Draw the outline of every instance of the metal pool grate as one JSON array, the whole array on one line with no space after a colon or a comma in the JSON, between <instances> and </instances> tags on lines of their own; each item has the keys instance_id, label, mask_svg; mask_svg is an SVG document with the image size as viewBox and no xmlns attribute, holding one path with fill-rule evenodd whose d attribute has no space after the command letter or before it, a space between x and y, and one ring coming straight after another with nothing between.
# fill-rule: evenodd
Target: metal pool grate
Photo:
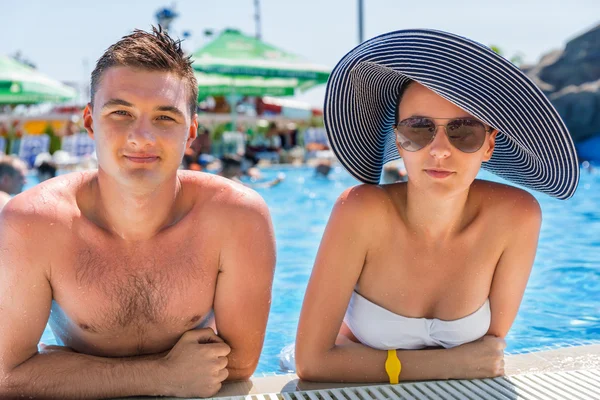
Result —
<instances>
[{"instance_id":1,"label":"metal pool grate","mask_svg":"<svg viewBox=\"0 0 600 400\"><path fill-rule=\"evenodd\" d=\"M537 373L516 375L491 379L475 380L435 381L389 385L369 386L269 394L252 395L229 397L220 399L243 400L365 400L412 399L421 400L444 399L461 400L465 399L474 400L478 399L509 400L517 399L536 400L568 400L572 399L583 400L593 399L600 400L600 370L596 369L551 373Z\"/></svg>"}]
</instances>

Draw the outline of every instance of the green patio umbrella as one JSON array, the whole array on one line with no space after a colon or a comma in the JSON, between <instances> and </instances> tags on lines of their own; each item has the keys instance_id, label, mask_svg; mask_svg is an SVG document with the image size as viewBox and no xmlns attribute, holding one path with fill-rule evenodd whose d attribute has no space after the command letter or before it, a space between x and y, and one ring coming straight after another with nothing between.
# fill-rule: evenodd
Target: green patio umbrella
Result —
<instances>
[{"instance_id":1,"label":"green patio umbrella","mask_svg":"<svg viewBox=\"0 0 600 400\"><path fill-rule=\"evenodd\" d=\"M247 36L236 30L226 29L217 38L192 54L194 68L198 73L200 97L210 95L252 95L261 96L265 95L282 96L294 95L295 89L306 90L317 85L326 83L331 71L329 67L311 63L296 55L284 51L263 42L253 37Z\"/></svg>"},{"instance_id":2,"label":"green patio umbrella","mask_svg":"<svg viewBox=\"0 0 600 400\"><path fill-rule=\"evenodd\" d=\"M26 65L22 64L11 58L0 55L0 104L33 104L47 102L59 102L71 100L76 98L77 93L74 89L48 77L32 68Z\"/></svg>"},{"instance_id":3,"label":"green patio umbrella","mask_svg":"<svg viewBox=\"0 0 600 400\"><path fill-rule=\"evenodd\" d=\"M200 101L208 96L229 96L233 95L248 96L292 96L299 85L298 79L292 78L274 78L252 77L231 77L223 75L213 74L207 74L199 72L195 72L199 90L198 95Z\"/></svg>"}]
</instances>

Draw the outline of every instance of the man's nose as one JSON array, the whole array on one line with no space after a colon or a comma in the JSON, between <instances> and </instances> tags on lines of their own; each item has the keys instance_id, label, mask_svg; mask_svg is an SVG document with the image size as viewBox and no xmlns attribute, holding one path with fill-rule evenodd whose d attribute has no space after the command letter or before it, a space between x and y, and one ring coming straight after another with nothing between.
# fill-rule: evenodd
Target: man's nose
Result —
<instances>
[{"instance_id":1,"label":"man's nose","mask_svg":"<svg viewBox=\"0 0 600 400\"><path fill-rule=\"evenodd\" d=\"M148 144L154 143L156 138L153 132L153 127L150 121L143 118L139 118L136 124L134 124L133 129L129 132L128 141L133 144L137 147L142 148Z\"/></svg>"}]
</instances>

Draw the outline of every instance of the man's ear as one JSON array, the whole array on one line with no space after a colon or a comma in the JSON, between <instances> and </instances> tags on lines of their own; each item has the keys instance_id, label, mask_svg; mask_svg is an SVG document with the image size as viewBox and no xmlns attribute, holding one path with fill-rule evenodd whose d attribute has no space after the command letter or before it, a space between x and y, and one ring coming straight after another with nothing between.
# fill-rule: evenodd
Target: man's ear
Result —
<instances>
[{"instance_id":1,"label":"man's ear","mask_svg":"<svg viewBox=\"0 0 600 400\"><path fill-rule=\"evenodd\" d=\"M92 114L92 108L91 103L88 103L85 108L83 112L83 124L90 138L94 139L93 121Z\"/></svg>"},{"instance_id":2,"label":"man's ear","mask_svg":"<svg viewBox=\"0 0 600 400\"><path fill-rule=\"evenodd\" d=\"M495 147L496 137L498 133L498 130L494 129L491 133L488 139L487 138L488 148L485 152L483 157L483 161L489 161L492 157Z\"/></svg>"},{"instance_id":3,"label":"man's ear","mask_svg":"<svg viewBox=\"0 0 600 400\"><path fill-rule=\"evenodd\" d=\"M186 147L190 147L192 143L196 138L198 133L198 117L196 113L192 118L192 122L189 129L187 140Z\"/></svg>"}]
</instances>

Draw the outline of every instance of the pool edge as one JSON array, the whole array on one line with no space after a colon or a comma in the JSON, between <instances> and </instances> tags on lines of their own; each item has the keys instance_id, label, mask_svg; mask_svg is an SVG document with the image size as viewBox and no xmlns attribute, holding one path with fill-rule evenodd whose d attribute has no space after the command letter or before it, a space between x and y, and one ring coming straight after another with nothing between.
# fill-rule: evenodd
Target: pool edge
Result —
<instances>
[{"instance_id":1,"label":"pool edge","mask_svg":"<svg viewBox=\"0 0 600 400\"><path fill-rule=\"evenodd\" d=\"M583 370L600 368L600 344L594 344L569 347L505 356L505 371L507 376L529 373L544 373ZM359 386L365 386L365 383L355 384L345 384L300 382L295 374L284 374L275 376L253 377L250 381L226 383L221 390L215 397L223 397L270 393L277 393Z\"/></svg>"}]
</instances>

